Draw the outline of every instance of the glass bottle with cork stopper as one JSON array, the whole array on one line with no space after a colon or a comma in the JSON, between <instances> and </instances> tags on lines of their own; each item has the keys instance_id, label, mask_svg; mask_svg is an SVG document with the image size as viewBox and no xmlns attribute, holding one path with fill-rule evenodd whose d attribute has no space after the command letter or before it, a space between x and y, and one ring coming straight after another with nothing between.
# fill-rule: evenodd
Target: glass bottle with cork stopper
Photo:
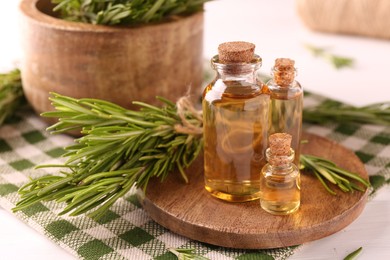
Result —
<instances>
[{"instance_id":1,"label":"glass bottle with cork stopper","mask_svg":"<svg viewBox=\"0 0 390 260\"><path fill-rule=\"evenodd\" d=\"M292 141L291 146L295 152L295 156L294 163L299 166L300 146L302 127L303 92L303 90L299 82L295 80L296 70L294 67L295 61L287 58L276 59L274 67L272 69L272 74L273 78L266 83L271 97L270 105L269 128L269 134L278 133L289 133L292 137Z\"/></svg>"},{"instance_id":2,"label":"glass bottle with cork stopper","mask_svg":"<svg viewBox=\"0 0 390 260\"><path fill-rule=\"evenodd\" d=\"M269 138L269 147L266 151L266 155L268 163L261 169L261 178L260 187L261 193L260 204L263 209L271 214L282 215L286 215L294 212L300 207L300 173L298 167L293 163L294 157L294 151L290 146L292 138L291 135L284 133L274 133Z\"/></svg>"},{"instance_id":3,"label":"glass bottle with cork stopper","mask_svg":"<svg viewBox=\"0 0 390 260\"><path fill-rule=\"evenodd\" d=\"M261 58L254 54L255 45L247 42L227 42L218 46L218 55L214 56L211 61L212 66L217 72L216 78L205 88L202 101L203 111L204 139L204 166L205 188L215 197L232 202L241 202L259 199L260 174L259 170L266 163L264 154L267 147L268 113L269 105L269 95L262 93L263 84L257 80L257 72L261 65Z\"/></svg>"}]
</instances>

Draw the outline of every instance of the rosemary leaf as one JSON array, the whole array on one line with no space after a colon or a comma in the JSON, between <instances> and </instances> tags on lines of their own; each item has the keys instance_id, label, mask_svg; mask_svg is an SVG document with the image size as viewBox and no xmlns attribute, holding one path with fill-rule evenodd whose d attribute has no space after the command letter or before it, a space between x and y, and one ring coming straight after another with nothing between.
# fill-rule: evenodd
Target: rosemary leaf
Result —
<instances>
[{"instance_id":1,"label":"rosemary leaf","mask_svg":"<svg viewBox=\"0 0 390 260\"><path fill-rule=\"evenodd\" d=\"M7 118L11 117L18 108L26 103L23 92L22 85L20 70L16 69L8 73L0 74L0 127Z\"/></svg>"},{"instance_id":2,"label":"rosemary leaf","mask_svg":"<svg viewBox=\"0 0 390 260\"><path fill-rule=\"evenodd\" d=\"M356 258L361 252L363 248L361 247L358 248L358 249L347 255L344 259L345 260L352 260Z\"/></svg>"},{"instance_id":3,"label":"rosemary leaf","mask_svg":"<svg viewBox=\"0 0 390 260\"><path fill-rule=\"evenodd\" d=\"M314 170L313 171L313 172L317 178L324 187L330 194L335 195L337 194L331 189L329 187L318 172Z\"/></svg>"},{"instance_id":4,"label":"rosemary leaf","mask_svg":"<svg viewBox=\"0 0 390 260\"><path fill-rule=\"evenodd\" d=\"M195 249L191 248L181 248L183 249L175 248L169 248L169 251L175 255L177 256L178 260L208 260L210 259L199 255L197 255L194 253Z\"/></svg>"}]
</instances>

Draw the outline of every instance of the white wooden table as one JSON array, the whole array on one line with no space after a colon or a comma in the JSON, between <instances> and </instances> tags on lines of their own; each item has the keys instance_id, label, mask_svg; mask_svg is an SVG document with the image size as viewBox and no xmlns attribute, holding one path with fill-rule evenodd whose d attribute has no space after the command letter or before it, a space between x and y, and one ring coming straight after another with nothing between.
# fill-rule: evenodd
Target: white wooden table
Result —
<instances>
[{"instance_id":1,"label":"white wooden table","mask_svg":"<svg viewBox=\"0 0 390 260\"><path fill-rule=\"evenodd\" d=\"M299 72L298 79L306 89L353 105L363 105L383 101L390 101L390 79L389 75L390 61L390 41L348 36L341 36L311 32L304 27L296 13L293 0L275 0L271 1L261 0L222 0L206 4L206 13L204 50L206 58L215 55L219 43L226 41L243 40L256 43L256 52L263 57L263 72L269 72L275 59L279 57L289 57L295 59ZM358 259L390 259L390 190L387 186L379 192L378 196L368 203L361 216L349 226L343 230L326 238L305 244L289 259L341 259L362 245L363 252ZM74 259L74 257L11 215L0 208L0 259L18 259L43 260L50 259L63 260ZM21 56L18 32L18 1L2 1L0 20L0 71L11 69ZM322 47L329 47L334 53L355 58L355 68L338 71L322 60L314 57L303 47L307 43Z\"/></svg>"}]
</instances>

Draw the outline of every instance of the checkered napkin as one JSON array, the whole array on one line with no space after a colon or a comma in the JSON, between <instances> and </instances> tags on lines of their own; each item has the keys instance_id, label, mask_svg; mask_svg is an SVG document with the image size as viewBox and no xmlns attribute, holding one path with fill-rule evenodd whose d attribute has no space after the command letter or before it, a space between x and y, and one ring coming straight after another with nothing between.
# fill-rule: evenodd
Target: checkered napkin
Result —
<instances>
[{"instance_id":1,"label":"checkered napkin","mask_svg":"<svg viewBox=\"0 0 390 260\"><path fill-rule=\"evenodd\" d=\"M174 255L168 252L168 248L195 248L197 254L213 259L285 259L294 253L294 247L266 250L240 250L218 247L191 240L173 233L151 220L147 214L140 206L132 189L124 198L118 200L104 217L97 222L86 216L70 217L57 215L65 205L52 202L43 202L15 214L19 218L23 219L26 223L77 257L84 259L177 259ZM28 182L29 178L35 178L48 174L56 174L56 169L45 169L33 170L34 166L39 164L60 163L64 161L62 148L72 143L73 139L64 135L49 135L45 130L46 126L41 119L30 111L23 111L19 116L0 128L0 206L9 211L14 207L19 198L17 191L20 186ZM335 140L354 151L364 163L370 175L379 175L388 179L390 174L390 127L350 124L330 124L325 126L305 125L306 131ZM304 103L309 106L328 101L316 95L307 95Z\"/></svg>"}]
</instances>

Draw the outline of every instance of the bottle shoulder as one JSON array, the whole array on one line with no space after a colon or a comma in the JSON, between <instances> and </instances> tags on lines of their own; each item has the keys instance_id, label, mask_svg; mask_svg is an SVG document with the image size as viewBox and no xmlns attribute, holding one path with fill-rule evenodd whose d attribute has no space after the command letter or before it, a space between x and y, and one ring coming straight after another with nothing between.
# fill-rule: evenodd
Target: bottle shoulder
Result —
<instances>
[{"instance_id":1,"label":"bottle shoulder","mask_svg":"<svg viewBox=\"0 0 390 260\"><path fill-rule=\"evenodd\" d=\"M262 94L263 83L234 80L229 80L215 79L209 84L205 88L203 92L203 99L211 102L215 100L218 100L224 97L239 99L248 99L256 97Z\"/></svg>"},{"instance_id":2,"label":"bottle shoulder","mask_svg":"<svg viewBox=\"0 0 390 260\"><path fill-rule=\"evenodd\" d=\"M268 162L262 169L262 175L267 178L268 177L281 176L281 177L290 179L298 177L300 173L299 168L293 163L288 164L283 167L276 167L272 165Z\"/></svg>"},{"instance_id":3,"label":"bottle shoulder","mask_svg":"<svg viewBox=\"0 0 390 260\"><path fill-rule=\"evenodd\" d=\"M290 91L299 92L303 92L303 88L301 84L297 81L295 79L290 85L286 86L281 86L276 83L274 79L270 79L266 84L269 90L272 91Z\"/></svg>"},{"instance_id":4,"label":"bottle shoulder","mask_svg":"<svg viewBox=\"0 0 390 260\"><path fill-rule=\"evenodd\" d=\"M276 82L272 79L266 83L266 88L268 93L270 94L272 98L281 99L285 99L302 98L303 96L303 89L301 85L298 81L293 81L293 83L288 86L281 86L275 83Z\"/></svg>"}]
</instances>

